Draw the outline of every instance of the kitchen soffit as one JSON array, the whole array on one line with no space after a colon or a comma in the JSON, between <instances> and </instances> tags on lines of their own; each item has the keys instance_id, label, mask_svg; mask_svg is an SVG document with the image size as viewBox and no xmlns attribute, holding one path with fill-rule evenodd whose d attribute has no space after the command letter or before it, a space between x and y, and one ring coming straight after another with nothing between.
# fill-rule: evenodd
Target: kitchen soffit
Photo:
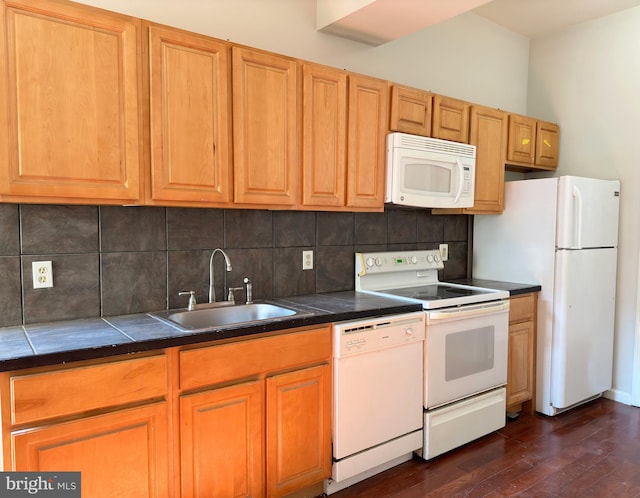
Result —
<instances>
[{"instance_id":1,"label":"kitchen soffit","mask_svg":"<svg viewBox=\"0 0 640 498\"><path fill-rule=\"evenodd\" d=\"M317 0L317 11L316 26L319 31L330 33L372 45L378 45L397 39L465 12L472 12L506 28L530 38L537 38L557 32L570 26L608 15L640 5L640 0L436 0Z\"/></svg>"}]
</instances>

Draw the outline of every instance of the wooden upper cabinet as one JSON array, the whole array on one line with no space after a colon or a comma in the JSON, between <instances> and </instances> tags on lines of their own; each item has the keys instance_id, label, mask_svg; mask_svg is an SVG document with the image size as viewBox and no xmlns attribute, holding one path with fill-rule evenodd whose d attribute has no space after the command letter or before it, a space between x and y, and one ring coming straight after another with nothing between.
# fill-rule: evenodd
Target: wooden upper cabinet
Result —
<instances>
[{"instance_id":1,"label":"wooden upper cabinet","mask_svg":"<svg viewBox=\"0 0 640 498\"><path fill-rule=\"evenodd\" d=\"M509 131L507 155L507 164L526 167L533 169L553 170L557 168L559 153L559 125L516 114L510 114L509 121Z\"/></svg>"},{"instance_id":2,"label":"wooden upper cabinet","mask_svg":"<svg viewBox=\"0 0 640 498\"><path fill-rule=\"evenodd\" d=\"M292 206L297 203L298 157L297 62L293 59L255 50L234 46L232 50L234 155L234 182L235 202L275 206Z\"/></svg>"},{"instance_id":3,"label":"wooden upper cabinet","mask_svg":"<svg viewBox=\"0 0 640 498\"><path fill-rule=\"evenodd\" d=\"M347 176L347 206L382 211L384 207L384 176L386 145L386 134L388 126L389 92L389 85L387 81L358 75L349 75L348 109Z\"/></svg>"},{"instance_id":4,"label":"wooden upper cabinet","mask_svg":"<svg viewBox=\"0 0 640 498\"><path fill-rule=\"evenodd\" d=\"M536 124L536 141L535 164L541 167L552 169L556 169L558 165L559 151L559 126L554 123L539 121Z\"/></svg>"},{"instance_id":5,"label":"wooden upper cabinet","mask_svg":"<svg viewBox=\"0 0 640 498\"><path fill-rule=\"evenodd\" d=\"M346 166L346 143L347 73L340 70L305 62L303 66L303 138L302 181L302 206L337 207L344 206L345 200Z\"/></svg>"},{"instance_id":6,"label":"wooden upper cabinet","mask_svg":"<svg viewBox=\"0 0 640 498\"><path fill-rule=\"evenodd\" d=\"M0 4L0 121L3 125L0 131L0 199L16 201L119 203L137 202L140 198L140 159L139 52L140 20L78 4L46 0L16 0Z\"/></svg>"},{"instance_id":7,"label":"wooden upper cabinet","mask_svg":"<svg viewBox=\"0 0 640 498\"><path fill-rule=\"evenodd\" d=\"M232 200L231 181L230 87L229 80L230 47L227 43L175 29L154 25L148 27L149 59L150 137L151 190L150 203L168 203L172 201L202 203L228 203Z\"/></svg>"},{"instance_id":8,"label":"wooden upper cabinet","mask_svg":"<svg viewBox=\"0 0 640 498\"><path fill-rule=\"evenodd\" d=\"M499 213L503 211L504 189L505 155L508 129L508 114L500 110L473 105L470 112L470 135L469 143L476 146L476 178L473 208L466 209L465 213L471 214L476 213Z\"/></svg>"},{"instance_id":9,"label":"wooden upper cabinet","mask_svg":"<svg viewBox=\"0 0 640 498\"><path fill-rule=\"evenodd\" d=\"M433 111L432 136L436 138L465 143L468 143L469 137L469 117L470 103L440 95L434 95L433 100Z\"/></svg>"},{"instance_id":10,"label":"wooden upper cabinet","mask_svg":"<svg viewBox=\"0 0 640 498\"><path fill-rule=\"evenodd\" d=\"M527 165L533 165L535 158L535 145L536 119L525 116L511 114L509 118L509 133L508 138L507 161Z\"/></svg>"},{"instance_id":11,"label":"wooden upper cabinet","mask_svg":"<svg viewBox=\"0 0 640 498\"><path fill-rule=\"evenodd\" d=\"M432 110L433 94L428 92L399 85L393 85L391 91L390 130L429 137L431 134Z\"/></svg>"}]
</instances>

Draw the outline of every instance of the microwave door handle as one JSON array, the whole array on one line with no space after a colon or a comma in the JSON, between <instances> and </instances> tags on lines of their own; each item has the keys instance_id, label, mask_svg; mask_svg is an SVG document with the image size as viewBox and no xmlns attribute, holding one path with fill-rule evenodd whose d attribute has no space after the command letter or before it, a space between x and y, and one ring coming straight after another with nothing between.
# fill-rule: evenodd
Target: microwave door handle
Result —
<instances>
[{"instance_id":1,"label":"microwave door handle","mask_svg":"<svg viewBox=\"0 0 640 498\"><path fill-rule=\"evenodd\" d=\"M458 168L458 175L459 179L458 190L455 197L454 202L456 204L458 203L463 190L464 182L464 173L463 166L459 158L455 158Z\"/></svg>"}]
</instances>

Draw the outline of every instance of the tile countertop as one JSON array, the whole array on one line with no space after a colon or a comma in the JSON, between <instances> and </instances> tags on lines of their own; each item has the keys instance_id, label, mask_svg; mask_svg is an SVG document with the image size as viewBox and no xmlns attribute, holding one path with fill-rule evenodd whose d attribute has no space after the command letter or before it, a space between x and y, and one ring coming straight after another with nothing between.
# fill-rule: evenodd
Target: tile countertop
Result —
<instances>
[{"instance_id":1,"label":"tile countertop","mask_svg":"<svg viewBox=\"0 0 640 498\"><path fill-rule=\"evenodd\" d=\"M252 336L262 333L299 327L378 316L418 311L422 309L421 305L397 299L380 297L358 292L347 291L333 293L298 296L260 301L284 306L302 313L289 317L278 318L258 323L255 322L203 331L191 331L172 326L146 313L131 315L84 319L0 328L0 371L5 371L91 359L225 339Z\"/></svg>"},{"instance_id":2,"label":"tile countertop","mask_svg":"<svg viewBox=\"0 0 640 498\"><path fill-rule=\"evenodd\" d=\"M448 282L500 290L508 291L511 296L533 292L537 292L541 291L541 286L537 284L527 284L506 282L482 279L468 278L463 278L457 279L448 280Z\"/></svg>"}]
</instances>

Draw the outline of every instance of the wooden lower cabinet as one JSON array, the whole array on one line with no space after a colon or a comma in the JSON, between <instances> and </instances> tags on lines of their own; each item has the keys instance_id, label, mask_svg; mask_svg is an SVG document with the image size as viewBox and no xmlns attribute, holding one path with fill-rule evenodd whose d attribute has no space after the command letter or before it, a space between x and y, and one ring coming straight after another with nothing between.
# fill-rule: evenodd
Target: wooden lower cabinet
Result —
<instances>
[{"instance_id":1,"label":"wooden lower cabinet","mask_svg":"<svg viewBox=\"0 0 640 498\"><path fill-rule=\"evenodd\" d=\"M181 497L215 496L220 498L235 497L281 497L309 488L331 475L331 338L328 326L299 332L226 344L182 350L180 357L180 385L188 391L180 396ZM206 388L207 378L216 385Z\"/></svg>"},{"instance_id":2,"label":"wooden lower cabinet","mask_svg":"<svg viewBox=\"0 0 640 498\"><path fill-rule=\"evenodd\" d=\"M169 495L167 418L166 403L162 402L146 406L113 412L108 414L12 432L10 436L14 460L10 470L25 471L81 471L81 487L83 496L97 498L128 497L132 498L151 497L163 498Z\"/></svg>"},{"instance_id":3,"label":"wooden lower cabinet","mask_svg":"<svg viewBox=\"0 0 640 498\"><path fill-rule=\"evenodd\" d=\"M181 437L181 496L186 497L220 497L261 496L264 485L263 402L263 381L255 381L181 397L180 403Z\"/></svg>"},{"instance_id":4,"label":"wooden lower cabinet","mask_svg":"<svg viewBox=\"0 0 640 498\"><path fill-rule=\"evenodd\" d=\"M325 364L297 371L280 374L266 379L266 434L267 468L267 497L283 496L312 485L329 476L331 471L331 380L330 365Z\"/></svg>"},{"instance_id":5,"label":"wooden lower cabinet","mask_svg":"<svg viewBox=\"0 0 640 498\"><path fill-rule=\"evenodd\" d=\"M508 365L507 400L507 411L517 412L522 411L531 414L535 413L536 365L536 329L537 293L529 293L524 295L510 298Z\"/></svg>"},{"instance_id":6,"label":"wooden lower cabinet","mask_svg":"<svg viewBox=\"0 0 640 498\"><path fill-rule=\"evenodd\" d=\"M3 469L7 471L80 471L83 496L94 498L185 497L278 497L316 489L331 473L331 330L329 325L304 328L221 344L214 342L111 358L0 373Z\"/></svg>"}]
</instances>

